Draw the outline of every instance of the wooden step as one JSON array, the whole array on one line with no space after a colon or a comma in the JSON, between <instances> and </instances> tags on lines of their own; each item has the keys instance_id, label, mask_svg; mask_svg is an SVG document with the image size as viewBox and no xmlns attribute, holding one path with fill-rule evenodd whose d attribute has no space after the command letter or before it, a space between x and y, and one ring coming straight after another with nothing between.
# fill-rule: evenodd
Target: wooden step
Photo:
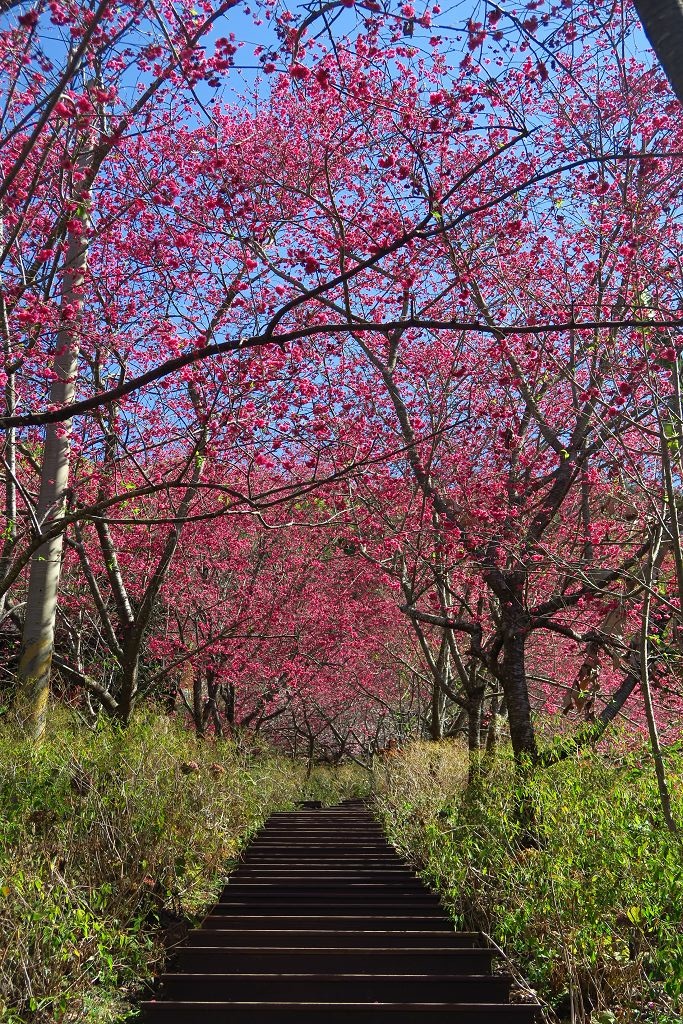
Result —
<instances>
[{"instance_id":1,"label":"wooden step","mask_svg":"<svg viewBox=\"0 0 683 1024\"><path fill-rule=\"evenodd\" d=\"M257 990L261 1002L281 1001L352 1002L370 1001L429 1002L504 1002L508 1000L512 979L506 975L457 975L451 976L339 974L246 975L203 974L165 974L160 980L160 992L167 998L211 1001L246 1000Z\"/></svg>"},{"instance_id":2,"label":"wooden step","mask_svg":"<svg viewBox=\"0 0 683 1024\"><path fill-rule=\"evenodd\" d=\"M416 913L423 916L442 918L447 920L435 897L428 895L416 897L402 896L398 905L395 896L390 896L384 899L378 897L365 900L348 900L322 897L301 899L290 897L283 897L278 900L262 901L243 899L223 899L211 909L210 914L228 915L232 914L262 916L269 911L276 916L286 916L292 912L319 915L323 913L363 913L378 914L387 912L402 913Z\"/></svg>"},{"instance_id":3,"label":"wooden step","mask_svg":"<svg viewBox=\"0 0 683 1024\"><path fill-rule=\"evenodd\" d=\"M353 854L344 854L336 853L324 856L320 853L308 855L302 853L286 854L280 852L268 853L261 853L255 852L242 857L237 866L253 866L265 869L276 868L286 865L290 867L304 869L315 867L371 868L398 869L410 872L410 868L396 856L384 855L377 853L361 856Z\"/></svg>"},{"instance_id":4,"label":"wooden step","mask_svg":"<svg viewBox=\"0 0 683 1024\"><path fill-rule=\"evenodd\" d=\"M448 932L452 932L451 922L442 917L431 917L417 914L412 916L397 912L393 914L351 914L331 913L314 915L310 914L290 915L269 915L219 914L213 913L204 918L201 927L209 930L231 928L248 931L269 928L277 930L317 930L324 927L339 931L366 931L370 930L401 931L415 930L420 931L434 930Z\"/></svg>"},{"instance_id":5,"label":"wooden step","mask_svg":"<svg viewBox=\"0 0 683 1024\"><path fill-rule=\"evenodd\" d=\"M236 880L254 876L269 882L272 878L285 877L305 880L309 878L337 878L342 881L348 878L366 879L370 881L414 881L414 874L402 866L349 865L342 863L320 865L298 865L280 864L264 866L257 864L239 864L232 877Z\"/></svg>"},{"instance_id":6,"label":"wooden step","mask_svg":"<svg viewBox=\"0 0 683 1024\"><path fill-rule=\"evenodd\" d=\"M249 893L256 896L262 894L268 897L274 897L278 891L299 891L303 893L317 891L329 893L335 892L339 895L360 896L385 895L393 890L397 899L404 892L420 893L425 888L418 879L387 879L380 881L359 881L352 877L341 876L335 877L321 877L315 876L303 882L300 878L290 878L284 876L265 880L252 879L229 882L224 891L229 892L235 895Z\"/></svg>"},{"instance_id":7,"label":"wooden step","mask_svg":"<svg viewBox=\"0 0 683 1024\"><path fill-rule=\"evenodd\" d=\"M305 1024L378 1024L379 1020L391 1024L423 1024L426 1020L430 1024L534 1024L541 1020L539 1007L530 1005L467 1003L382 1003L376 1002L346 1003L280 1002L274 1003L229 1001L231 1002L167 1001L143 1004L147 1021L162 1021L166 1024Z\"/></svg>"},{"instance_id":8,"label":"wooden step","mask_svg":"<svg viewBox=\"0 0 683 1024\"><path fill-rule=\"evenodd\" d=\"M529 1024L540 1021L540 1006L510 1004L511 977L491 973L497 953L478 932L456 932L438 900L391 848L368 811L354 803L332 809L305 810L274 815L243 855L217 903L174 955L171 970L159 979L158 998L142 1004L143 1020L150 1024L382 1024Z\"/></svg>"},{"instance_id":9,"label":"wooden step","mask_svg":"<svg viewBox=\"0 0 683 1024\"><path fill-rule=\"evenodd\" d=\"M188 946L260 947L285 948L348 948L352 949L385 948L443 949L447 947L455 949L474 948L474 943L461 939L458 933L452 931L382 930L339 930L331 927L318 929L278 929L266 926L263 930L234 928L203 928L190 930L187 937Z\"/></svg>"},{"instance_id":10,"label":"wooden step","mask_svg":"<svg viewBox=\"0 0 683 1024\"><path fill-rule=\"evenodd\" d=\"M341 948L335 946L310 948L284 948L269 946L242 946L238 948L204 945L182 947L178 950L176 968L177 972L192 972L203 971L235 974L248 973L363 973L410 973L439 974L490 973L495 951L483 948L419 947Z\"/></svg>"}]
</instances>

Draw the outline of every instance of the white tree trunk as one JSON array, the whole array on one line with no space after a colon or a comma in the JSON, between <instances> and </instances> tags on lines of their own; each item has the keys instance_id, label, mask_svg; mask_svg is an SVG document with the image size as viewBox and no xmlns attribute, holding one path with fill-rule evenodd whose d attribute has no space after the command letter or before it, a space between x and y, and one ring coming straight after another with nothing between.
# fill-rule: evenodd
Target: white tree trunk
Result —
<instances>
[{"instance_id":1,"label":"white tree trunk","mask_svg":"<svg viewBox=\"0 0 683 1024\"><path fill-rule=\"evenodd\" d=\"M6 428L3 445L3 460L5 483L5 522L0 561L0 584L4 583L11 564L12 555L16 541L17 494L16 477L16 428ZM5 401L4 415L9 417L14 416L16 408L15 367L6 301L2 286L2 277L0 274L0 336L2 340L2 351L7 378L4 389ZM0 599L0 616L4 615L7 599L7 590L3 589ZM0 242L4 243L3 224L0 220Z\"/></svg>"},{"instance_id":2,"label":"white tree trunk","mask_svg":"<svg viewBox=\"0 0 683 1024\"><path fill-rule=\"evenodd\" d=\"M25 733L38 743L45 729L64 536L60 533L39 548L31 561L22 645L18 673L19 691L17 711ZM80 342L80 320L83 304L82 291L87 267L90 193L82 189L78 213L72 218L79 221L79 228L69 234L60 301L62 325L57 334L52 369L55 375L50 390L50 405L64 406L72 402L75 394ZM41 470L40 489L37 517L42 529L50 528L64 513L70 466L71 420L47 426ZM87 175L91 154L87 144L77 163L79 170Z\"/></svg>"}]
</instances>

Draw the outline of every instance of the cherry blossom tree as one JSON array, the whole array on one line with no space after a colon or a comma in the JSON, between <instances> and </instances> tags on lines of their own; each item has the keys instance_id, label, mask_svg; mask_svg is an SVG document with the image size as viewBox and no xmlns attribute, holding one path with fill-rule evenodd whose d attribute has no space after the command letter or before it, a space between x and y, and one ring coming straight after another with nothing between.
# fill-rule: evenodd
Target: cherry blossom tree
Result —
<instances>
[{"instance_id":1,"label":"cherry blossom tree","mask_svg":"<svg viewBox=\"0 0 683 1024\"><path fill-rule=\"evenodd\" d=\"M666 81L651 60L623 59L619 41L634 23L619 10L602 22L589 6L524 17L499 8L464 20L450 44L433 24L439 8L371 4L325 6L302 19L268 4L255 8L267 41L255 50L257 73L239 78L234 57L246 48L230 32L230 5L99 7L85 18L75 5L17 15L1 39L10 69L5 112L1 323L5 358L5 530L0 563L5 609L24 630L23 689L39 736L61 601L74 600L93 626L90 650L59 625L56 632L76 659L58 654L59 669L125 721L131 715L149 658L169 662L163 631L192 668L192 687L178 690L199 730L288 720L297 740L369 747L404 700L401 679L429 679L429 725L435 738L467 721L472 751L482 744L483 706L494 723L503 697L517 758L537 757L534 706L593 709L600 671L618 696L640 679L646 703L650 655L637 645L657 572L671 586L683 579L676 496L681 470L671 443L671 394L680 318L680 124ZM281 591L288 613L272 610L266 627L232 581L268 578L251 531L240 569L222 570L232 523L246 516L290 545L301 593ZM312 622L332 617L333 595L352 572L364 579L342 647L334 629L314 655ZM217 565L188 573L180 607L170 595L200 536ZM671 605L668 638L678 629L680 595L668 590L656 613ZM49 18L64 35L48 58L40 43ZM106 650L114 671L108 683L96 680L94 654ZM324 583L331 535L345 565ZM551 669L554 648L570 668L563 685ZM360 687L368 697L356 723L347 708ZM317 580L330 605L323 615L305 575ZM363 650L384 667L369 677L359 668ZM652 505L653 458L661 466L659 498ZM318 553L300 539L310 529ZM235 77L242 94L224 92Z\"/></svg>"}]
</instances>

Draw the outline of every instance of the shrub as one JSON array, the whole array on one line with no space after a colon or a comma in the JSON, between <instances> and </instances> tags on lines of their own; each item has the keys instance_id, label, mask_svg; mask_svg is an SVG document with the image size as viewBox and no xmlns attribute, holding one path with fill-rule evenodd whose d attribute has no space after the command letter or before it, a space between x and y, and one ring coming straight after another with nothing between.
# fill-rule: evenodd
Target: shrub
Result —
<instances>
[{"instance_id":1,"label":"shrub","mask_svg":"<svg viewBox=\"0 0 683 1024\"><path fill-rule=\"evenodd\" d=\"M464 795L456 801L425 775L423 744L409 749L388 767L384 766L378 780L380 812L394 841L421 870L424 878L440 892L458 927L484 930L502 945L548 1006L548 1016L569 1019L573 1011L575 1021L674 1024L683 1009L683 868L680 839L671 835L662 823L651 762L647 751L621 752L616 745L604 754L588 752L531 775L522 787L509 757L500 757L481 779L464 793L464 750L451 755L457 775L452 789ZM678 819L682 820L683 757L672 748L667 759ZM534 806L534 842L530 842L529 828L520 826L518 810L524 800Z\"/></svg>"},{"instance_id":2,"label":"shrub","mask_svg":"<svg viewBox=\"0 0 683 1024\"><path fill-rule=\"evenodd\" d=\"M123 1021L131 1008L127 997L163 963L166 947L181 939L187 926L215 899L231 861L268 814L312 793L328 802L357 792L364 779L345 768L338 788L330 771L315 772L307 781L305 767L262 748L242 750L232 742L199 742L178 723L163 716L140 716L126 731L107 726L93 735L64 717L53 724L44 745L36 752L6 732L0 735L0 933L6 946L0 952L0 1019L6 1024Z\"/></svg>"}]
</instances>

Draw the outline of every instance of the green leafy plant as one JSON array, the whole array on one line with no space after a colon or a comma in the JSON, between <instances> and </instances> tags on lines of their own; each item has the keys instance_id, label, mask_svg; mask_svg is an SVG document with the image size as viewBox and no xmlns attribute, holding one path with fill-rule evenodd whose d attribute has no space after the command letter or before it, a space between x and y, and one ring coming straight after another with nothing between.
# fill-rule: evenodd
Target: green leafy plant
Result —
<instances>
[{"instance_id":1,"label":"green leafy plant","mask_svg":"<svg viewBox=\"0 0 683 1024\"><path fill-rule=\"evenodd\" d=\"M424 771L424 745L409 748L381 769L377 779L379 811L392 838L442 896L458 927L486 930L516 960L520 971L547 1004L548 1019L574 1019L580 1024L626 1024L678 1020L683 1009L683 865L680 840L663 826L650 759L644 750L624 751L616 741L602 753L586 752L519 781L510 758L503 756L490 765L477 785L465 789L466 753L452 754L458 798L440 801L444 789ZM678 749L669 750L667 767L680 807L683 784L683 759ZM533 839L517 814L520 803L534 808ZM410 793L410 808L406 807L405 793Z\"/></svg>"},{"instance_id":2,"label":"green leafy plant","mask_svg":"<svg viewBox=\"0 0 683 1024\"><path fill-rule=\"evenodd\" d=\"M290 807L299 799L314 797L330 803L362 791L368 780L360 770L315 768L307 780L306 765L283 758L264 748L243 749L231 742L199 742L179 723L159 715L140 715L126 732L109 726L92 734L62 713L54 717L45 743L38 751L17 740L7 728L0 735L0 932L3 938L0 960L0 1021L4 1024L60 1024L123 1021L133 1012L130 999L163 963L168 946L182 939L185 930L215 899L232 863L253 832L273 810Z\"/></svg>"}]
</instances>

